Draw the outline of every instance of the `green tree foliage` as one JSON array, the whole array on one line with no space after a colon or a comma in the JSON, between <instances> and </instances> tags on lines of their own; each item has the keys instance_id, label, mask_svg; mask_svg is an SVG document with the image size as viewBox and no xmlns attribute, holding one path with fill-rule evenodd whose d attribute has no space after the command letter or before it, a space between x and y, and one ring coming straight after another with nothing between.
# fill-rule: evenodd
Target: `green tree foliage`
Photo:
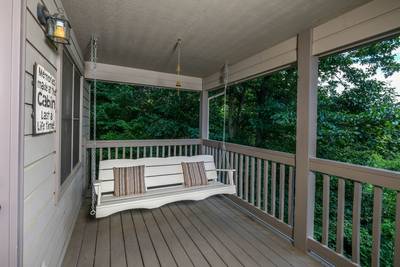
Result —
<instances>
[{"instance_id":1,"label":"green tree foliage","mask_svg":"<svg viewBox=\"0 0 400 267\"><path fill-rule=\"evenodd\" d=\"M227 119L227 131L226 135L227 141L235 143L294 153L295 152L296 120L296 96L297 72L295 68L291 68L286 70L280 71L268 76L253 79L230 87L227 92L227 105L226 109ZM212 139L221 140L223 129L223 98L220 97L210 103L210 136Z\"/></svg>"},{"instance_id":2,"label":"green tree foliage","mask_svg":"<svg viewBox=\"0 0 400 267\"><path fill-rule=\"evenodd\" d=\"M103 140L153 139L197 138L198 138L199 116L199 93L180 90L152 88L148 87L97 82L97 138Z\"/></svg>"},{"instance_id":3,"label":"green tree foliage","mask_svg":"<svg viewBox=\"0 0 400 267\"><path fill-rule=\"evenodd\" d=\"M384 82L375 78L379 71L387 78L400 70L400 62L396 61L393 51L400 47L400 37L389 40L379 42L348 52L337 54L321 59L319 66L320 88L319 87L318 156L330 159L379 167L377 157L396 162L400 152L400 105L396 97L394 89ZM400 165L391 167L400 170ZM341 87L341 92L336 89Z\"/></svg>"}]
</instances>

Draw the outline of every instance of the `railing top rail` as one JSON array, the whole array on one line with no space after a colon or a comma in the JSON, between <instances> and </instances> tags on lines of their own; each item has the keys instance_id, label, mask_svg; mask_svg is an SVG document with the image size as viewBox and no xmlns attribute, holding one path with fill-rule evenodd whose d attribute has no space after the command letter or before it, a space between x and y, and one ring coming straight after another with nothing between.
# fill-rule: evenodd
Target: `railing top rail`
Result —
<instances>
[{"instance_id":1,"label":"railing top rail","mask_svg":"<svg viewBox=\"0 0 400 267\"><path fill-rule=\"evenodd\" d=\"M158 139L156 140L107 140L102 141L96 140L96 148L121 147L134 147L157 146L180 145L201 145L201 139ZM86 145L87 148L94 148L94 141L88 141Z\"/></svg>"},{"instance_id":2,"label":"railing top rail","mask_svg":"<svg viewBox=\"0 0 400 267\"><path fill-rule=\"evenodd\" d=\"M343 178L352 180L363 183L368 183L373 185L387 188L395 190L400 191L400 172L391 171L387 170L369 167L346 163L330 160L315 158L310 158L310 167L312 171L314 171Z\"/></svg>"},{"instance_id":3,"label":"railing top rail","mask_svg":"<svg viewBox=\"0 0 400 267\"><path fill-rule=\"evenodd\" d=\"M400 191L400 172L391 171L387 170L369 167L329 160L316 158L310 158L310 170L322 173L356 181L363 183L367 183L391 189ZM96 141L96 147L100 148L117 147L135 147L181 145L198 145L203 144L208 146L222 149L222 142L213 140L203 139L159 139L157 140L118 140ZM295 155L293 154L248 146L244 145L230 143L226 143L225 146L228 151L259 158L289 165L295 166ZM94 141L89 141L86 145L87 148L94 148Z\"/></svg>"},{"instance_id":4,"label":"railing top rail","mask_svg":"<svg viewBox=\"0 0 400 267\"><path fill-rule=\"evenodd\" d=\"M294 154L276 151L260 148L243 145L236 144L232 143L225 143L226 150L233 152L268 160L293 166L295 165L295 156ZM203 145L209 146L211 147L222 148L222 142L208 139L203 139Z\"/></svg>"}]
</instances>

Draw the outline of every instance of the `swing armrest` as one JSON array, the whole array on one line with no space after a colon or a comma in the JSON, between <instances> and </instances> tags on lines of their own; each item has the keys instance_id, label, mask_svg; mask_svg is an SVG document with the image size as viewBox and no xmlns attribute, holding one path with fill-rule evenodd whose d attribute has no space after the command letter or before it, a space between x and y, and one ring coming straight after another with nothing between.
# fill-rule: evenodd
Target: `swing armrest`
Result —
<instances>
[{"instance_id":1,"label":"swing armrest","mask_svg":"<svg viewBox=\"0 0 400 267\"><path fill-rule=\"evenodd\" d=\"M93 185L94 189L97 196L97 205L100 205L101 199L102 190L101 189L101 181L98 180L93 183Z\"/></svg>"},{"instance_id":2,"label":"swing armrest","mask_svg":"<svg viewBox=\"0 0 400 267\"><path fill-rule=\"evenodd\" d=\"M97 196L101 195L101 181L98 180L94 182L93 185L96 195L99 195Z\"/></svg>"},{"instance_id":3,"label":"swing armrest","mask_svg":"<svg viewBox=\"0 0 400 267\"><path fill-rule=\"evenodd\" d=\"M228 172L229 184L234 185L233 174L233 173L237 171L234 169L216 169L217 172Z\"/></svg>"}]
</instances>

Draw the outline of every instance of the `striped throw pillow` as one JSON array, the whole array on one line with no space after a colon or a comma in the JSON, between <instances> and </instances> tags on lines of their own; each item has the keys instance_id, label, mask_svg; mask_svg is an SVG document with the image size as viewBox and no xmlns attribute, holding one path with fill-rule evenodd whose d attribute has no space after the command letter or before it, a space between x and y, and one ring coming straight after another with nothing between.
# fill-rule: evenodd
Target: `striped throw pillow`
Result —
<instances>
[{"instance_id":1,"label":"striped throw pillow","mask_svg":"<svg viewBox=\"0 0 400 267\"><path fill-rule=\"evenodd\" d=\"M202 185L206 185L208 184L208 180L206 174L204 163L205 162L182 162L181 165L182 165L184 181L184 185L187 187Z\"/></svg>"},{"instance_id":2,"label":"striped throw pillow","mask_svg":"<svg viewBox=\"0 0 400 267\"><path fill-rule=\"evenodd\" d=\"M145 192L144 169L144 165L139 166L117 168L113 168L114 180L114 195L117 196L133 195L146 193Z\"/></svg>"}]
</instances>

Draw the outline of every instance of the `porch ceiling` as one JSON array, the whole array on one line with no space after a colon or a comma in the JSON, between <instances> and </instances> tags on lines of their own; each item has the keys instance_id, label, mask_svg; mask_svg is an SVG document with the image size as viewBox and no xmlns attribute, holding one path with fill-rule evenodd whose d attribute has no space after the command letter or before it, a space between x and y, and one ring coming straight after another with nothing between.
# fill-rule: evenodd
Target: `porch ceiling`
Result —
<instances>
[{"instance_id":1,"label":"porch ceiling","mask_svg":"<svg viewBox=\"0 0 400 267\"><path fill-rule=\"evenodd\" d=\"M268 0L251 0L247 1L239 0L149 0L143 1L121 0L64 0L63 3L84 54L88 55L88 44L92 33L96 34L99 39L98 61L102 63L174 73L176 66L176 57L173 50L176 41L179 37L183 39L182 54L182 66L184 75L204 77L216 72L223 65L226 60L230 63L235 63L273 45L296 35L299 31L326 21L359 5L368 2L368 0Z\"/></svg>"}]
</instances>

